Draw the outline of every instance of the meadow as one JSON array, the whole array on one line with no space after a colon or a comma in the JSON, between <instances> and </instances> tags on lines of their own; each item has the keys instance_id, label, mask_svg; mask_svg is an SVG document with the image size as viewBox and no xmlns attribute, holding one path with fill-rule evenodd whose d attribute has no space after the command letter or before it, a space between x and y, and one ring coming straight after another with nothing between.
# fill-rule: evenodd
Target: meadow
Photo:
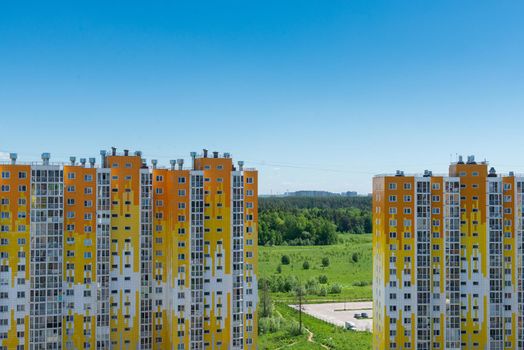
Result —
<instances>
[{"instance_id":1,"label":"meadow","mask_svg":"<svg viewBox=\"0 0 524 350\"><path fill-rule=\"evenodd\" d=\"M372 300L372 261L371 257L372 249L371 234L339 234L339 244L320 246L285 246L259 247L259 278L269 278L296 276L302 285L311 279L317 279L322 275L327 276L327 287L337 283L341 288L341 293L329 293L323 296L317 295L306 295L306 302L346 301L357 300ZM293 293L277 292L271 292L272 300L292 302L295 298ZM329 265L325 267L322 264L322 258L329 258ZM289 264L282 264L283 255L289 257ZM309 269L304 269L305 260L309 265Z\"/></svg>"}]
</instances>

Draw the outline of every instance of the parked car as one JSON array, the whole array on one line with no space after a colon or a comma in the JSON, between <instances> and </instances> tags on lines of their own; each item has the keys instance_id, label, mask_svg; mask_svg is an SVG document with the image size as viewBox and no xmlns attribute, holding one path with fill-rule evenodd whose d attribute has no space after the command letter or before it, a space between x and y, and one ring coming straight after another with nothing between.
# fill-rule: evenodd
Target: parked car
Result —
<instances>
[{"instance_id":1,"label":"parked car","mask_svg":"<svg viewBox=\"0 0 524 350\"><path fill-rule=\"evenodd\" d=\"M345 322L345 328L348 330L352 330L356 329L356 325L354 323L350 322Z\"/></svg>"},{"instance_id":2,"label":"parked car","mask_svg":"<svg viewBox=\"0 0 524 350\"><path fill-rule=\"evenodd\" d=\"M361 315L361 318L365 318L365 319L369 318L369 315L367 313L363 312Z\"/></svg>"},{"instance_id":3,"label":"parked car","mask_svg":"<svg viewBox=\"0 0 524 350\"><path fill-rule=\"evenodd\" d=\"M362 317L360 313L355 313L354 316L354 318L359 319Z\"/></svg>"}]
</instances>

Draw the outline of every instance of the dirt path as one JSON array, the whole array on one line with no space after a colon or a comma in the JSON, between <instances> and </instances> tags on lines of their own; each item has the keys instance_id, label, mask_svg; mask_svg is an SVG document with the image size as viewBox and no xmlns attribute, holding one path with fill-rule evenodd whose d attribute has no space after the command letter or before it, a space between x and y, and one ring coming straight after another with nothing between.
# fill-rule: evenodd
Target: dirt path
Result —
<instances>
[{"instance_id":1,"label":"dirt path","mask_svg":"<svg viewBox=\"0 0 524 350\"><path fill-rule=\"evenodd\" d=\"M329 350L331 349L327 346L323 344L317 342L313 340L314 334L313 332L312 332L308 329L304 327L305 330L308 334L307 341L313 343L320 345L323 348L327 350Z\"/></svg>"}]
</instances>

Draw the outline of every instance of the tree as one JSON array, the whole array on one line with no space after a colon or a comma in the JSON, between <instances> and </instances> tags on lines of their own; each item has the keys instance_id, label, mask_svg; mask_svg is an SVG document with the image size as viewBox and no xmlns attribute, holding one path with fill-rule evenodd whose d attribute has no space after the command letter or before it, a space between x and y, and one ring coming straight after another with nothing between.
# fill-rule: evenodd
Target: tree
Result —
<instances>
[{"instance_id":1,"label":"tree","mask_svg":"<svg viewBox=\"0 0 524 350\"><path fill-rule=\"evenodd\" d=\"M330 264L329 258L328 257L324 257L323 259L322 257L322 266L324 267L328 267Z\"/></svg>"},{"instance_id":2,"label":"tree","mask_svg":"<svg viewBox=\"0 0 524 350\"><path fill-rule=\"evenodd\" d=\"M303 264L303 268L304 270L308 270L310 267L309 263L308 261L304 261Z\"/></svg>"},{"instance_id":3,"label":"tree","mask_svg":"<svg viewBox=\"0 0 524 350\"><path fill-rule=\"evenodd\" d=\"M271 298L269 291L269 284L268 282L265 278L263 281L261 297L260 299L262 308L260 317L270 317L271 315L271 307L272 303Z\"/></svg>"},{"instance_id":4,"label":"tree","mask_svg":"<svg viewBox=\"0 0 524 350\"><path fill-rule=\"evenodd\" d=\"M290 260L289 256L285 255L284 254L281 258L281 263L284 265L288 265L290 264Z\"/></svg>"}]
</instances>

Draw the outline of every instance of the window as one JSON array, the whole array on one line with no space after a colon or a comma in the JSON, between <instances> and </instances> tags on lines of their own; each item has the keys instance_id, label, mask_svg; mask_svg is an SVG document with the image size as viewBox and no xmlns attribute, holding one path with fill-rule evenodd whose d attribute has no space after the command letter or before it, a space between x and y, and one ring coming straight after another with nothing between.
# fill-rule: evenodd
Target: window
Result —
<instances>
[{"instance_id":1,"label":"window","mask_svg":"<svg viewBox=\"0 0 524 350\"><path fill-rule=\"evenodd\" d=\"M389 195L389 202L396 202L396 197L395 195L391 195L390 197Z\"/></svg>"},{"instance_id":2,"label":"window","mask_svg":"<svg viewBox=\"0 0 524 350\"><path fill-rule=\"evenodd\" d=\"M26 179L27 177L27 173L25 172L19 172L18 174L18 178L21 179Z\"/></svg>"},{"instance_id":3,"label":"window","mask_svg":"<svg viewBox=\"0 0 524 350\"><path fill-rule=\"evenodd\" d=\"M179 177L178 179L178 183L185 183L186 182L186 178L184 177Z\"/></svg>"},{"instance_id":4,"label":"window","mask_svg":"<svg viewBox=\"0 0 524 350\"><path fill-rule=\"evenodd\" d=\"M10 177L10 172L6 171L2 171L1 175L2 179L9 179Z\"/></svg>"},{"instance_id":5,"label":"window","mask_svg":"<svg viewBox=\"0 0 524 350\"><path fill-rule=\"evenodd\" d=\"M389 189L392 190L396 190L397 186L396 183L390 183L389 185Z\"/></svg>"},{"instance_id":6,"label":"window","mask_svg":"<svg viewBox=\"0 0 524 350\"><path fill-rule=\"evenodd\" d=\"M180 196L184 196L186 195L186 191L184 189L180 189L178 192L179 197Z\"/></svg>"}]
</instances>

